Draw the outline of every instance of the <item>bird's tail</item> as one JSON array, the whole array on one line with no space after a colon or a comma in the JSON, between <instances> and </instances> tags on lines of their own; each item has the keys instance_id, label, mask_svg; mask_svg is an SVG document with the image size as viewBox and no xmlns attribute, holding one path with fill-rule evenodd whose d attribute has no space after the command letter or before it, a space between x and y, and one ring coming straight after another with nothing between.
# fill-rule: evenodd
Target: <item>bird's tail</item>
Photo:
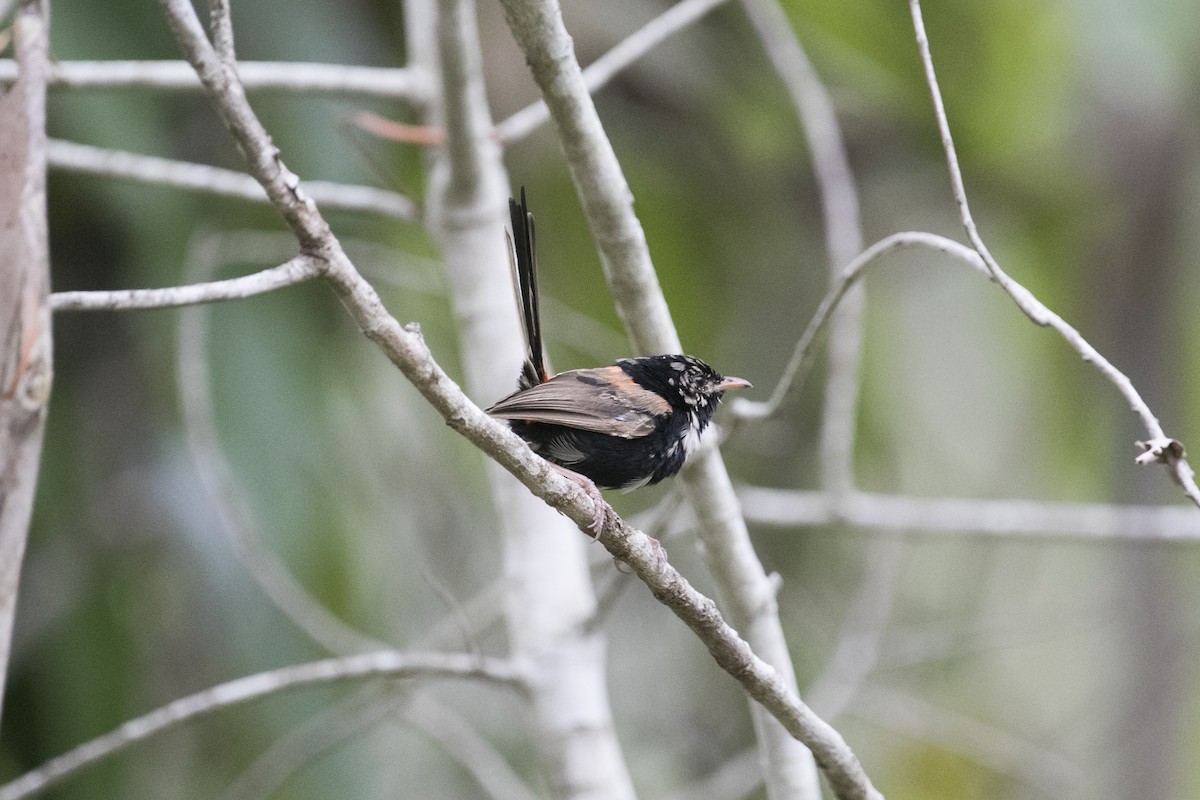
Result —
<instances>
[{"instance_id":1,"label":"bird's tail","mask_svg":"<svg viewBox=\"0 0 1200 800\"><path fill-rule=\"evenodd\" d=\"M544 346L541 332L536 263L534 219L527 206L524 186L520 192L520 203L511 198L509 202L512 231L510 258L519 305L519 310L527 348L526 356L519 382L520 388L529 388L550 379L545 364Z\"/></svg>"}]
</instances>

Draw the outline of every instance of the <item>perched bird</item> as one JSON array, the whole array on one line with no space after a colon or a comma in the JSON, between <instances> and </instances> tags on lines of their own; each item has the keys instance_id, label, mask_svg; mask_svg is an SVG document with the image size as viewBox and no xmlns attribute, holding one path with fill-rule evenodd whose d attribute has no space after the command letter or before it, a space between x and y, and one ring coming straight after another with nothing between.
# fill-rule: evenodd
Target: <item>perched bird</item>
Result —
<instances>
[{"instance_id":1,"label":"perched bird","mask_svg":"<svg viewBox=\"0 0 1200 800\"><path fill-rule=\"evenodd\" d=\"M619 360L614 366L571 370L551 375L546 368L539 312L534 224L522 187L520 204L510 198L512 237L510 250L527 350L516 391L486 410L493 417L508 420L512 430L561 472L581 485L596 500L597 516L591 527L598 533L608 511L595 487L629 489L654 484L677 473L698 444L725 390L751 387L747 380L720 375L700 359L686 355L657 355Z\"/></svg>"}]
</instances>

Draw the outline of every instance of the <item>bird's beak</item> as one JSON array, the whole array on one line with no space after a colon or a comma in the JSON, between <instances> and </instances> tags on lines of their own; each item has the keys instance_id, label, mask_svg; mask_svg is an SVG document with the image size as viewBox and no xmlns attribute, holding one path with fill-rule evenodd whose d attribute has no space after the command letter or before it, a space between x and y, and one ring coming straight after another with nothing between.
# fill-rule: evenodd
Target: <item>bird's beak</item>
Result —
<instances>
[{"instance_id":1,"label":"bird's beak","mask_svg":"<svg viewBox=\"0 0 1200 800\"><path fill-rule=\"evenodd\" d=\"M752 388L752 384L748 381L737 377L724 377L720 383L716 387L718 391L725 391L737 389Z\"/></svg>"}]
</instances>

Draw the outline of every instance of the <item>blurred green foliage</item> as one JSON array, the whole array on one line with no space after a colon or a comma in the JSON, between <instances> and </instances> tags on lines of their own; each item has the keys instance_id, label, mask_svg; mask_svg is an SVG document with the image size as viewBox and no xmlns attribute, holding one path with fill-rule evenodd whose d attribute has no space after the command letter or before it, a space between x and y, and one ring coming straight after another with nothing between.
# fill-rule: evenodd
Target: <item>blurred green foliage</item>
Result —
<instances>
[{"instance_id":1,"label":"blurred green foliage","mask_svg":"<svg viewBox=\"0 0 1200 800\"><path fill-rule=\"evenodd\" d=\"M938 0L923 9L974 213L999 262L1131 375L1172 436L1200 442L1192 406L1199 390L1195 211L1200 193L1196 82L1200 5ZM1195 547L998 540L912 533L875 672L867 679L981 727L980 742L855 702L836 721L889 798L1184 797L1197 795ZM180 311L129 314L60 314L56 319L56 382L0 736L0 782L166 701L244 674L324 654L270 605L235 559L187 453L175 378ZM452 434L350 323L329 291L316 284L206 310L212 394L220 437L262 539L338 617L397 647L421 640L431 627L498 579L501 561L478 454ZM738 5L729 3L600 91L596 101L632 188L667 298L687 349L769 391L824 290L828 272L813 173L795 115ZM1139 427L1112 387L984 280L925 252L894 254L870 281L856 469L863 489L921 495L1066 501L1181 502L1163 474L1131 465ZM787 13L834 97L861 195L866 241L911 228L961 237L905 3L786 3ZM675 621L633 585L610 616L612 696L627 758L645 797L664 796L707 775L752 743L743 699ZM285 230L271 209L119 181L55 172L49 187L55 289L169 286L184 280L189 243ZM139 746L48 793L47 797L217 797L274 742L352 689L302 691L220 714ZM505 153L513 184L527 184L538 222L545 294L615 334L611 338L556 335L571 322L553 306L546 313L552 360L563 369L628 355L556 141L543 129ZM784 578L779 599L803 687L828 663L876 533L833 530L755 530L763 562ZM144 91L55 91L49 107L53 137L236 168L240 157L203 97ZM304 761L271 797L484 797L462 767L396 715ZM422 153L346 131L347 115L363 109L411 121L411 111L385 103L265 94L251 97L289 164L301 177L376 184L390 180L420 199ZM405 60L398 2L233 2L241 58L399 65ZM457 376L454 333L431 243L418 228L366 216L334 213L331 222L399 320L418 320L440 362ZM88 0L54 3L53 52L59 60L178 58L154 4ZM725 448L736 480L759 485L816 488L821 367L783 418L740 433ZM513 700L459 686L437 691L539 787L528 731ZM479 5L484 55L497 120L537 97L496 4ZM581 53L601 53L663 7L626 0L602 11L576 0L563 10ZM1012 738L1072 766L1048 778L1002 748ZM668 543L673 562L711 594L690 537ZM276 264L287 252L224 265L225 276ZM623 513L649 507L662 490L613 498ZM491 626L471 645L501 653L504 637ZM597 552L600 581L619 580Z\"/></svg>"}]
</instances>

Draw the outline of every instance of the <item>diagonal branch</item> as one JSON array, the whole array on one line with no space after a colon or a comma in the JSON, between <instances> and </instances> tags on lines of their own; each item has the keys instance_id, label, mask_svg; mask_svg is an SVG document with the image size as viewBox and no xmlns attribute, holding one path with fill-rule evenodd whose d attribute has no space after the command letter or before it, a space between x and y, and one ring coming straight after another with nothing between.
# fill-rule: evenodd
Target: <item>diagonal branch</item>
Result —
<instances>
[{"instance_id":1,"label":"diagonal branch","mask_svg":"<svg viewBox=\"0 0 1200 800\"><path fill-rule=\"evenodd\" d=\"M501 0L509 26L522 50L553 118L584 213L600 254L606 278L620 317L638 353L681 353L680 341L650 257L644 232L633 210L630 189L588 90L557 0ZM715 579L731 619L757 653L773 667L776 681L794 698L796 693L794 668L778 612L775 587L755 553L724 462L715 446L696 454L680 476L697 516L706 564ZM781 729L758 706L750 705L770 798L817 798L821 789L811 756L787 734L797 735L792 728ZM860 784L857 778L841 784L830 774L837 791L874 793L869 781ZM815 750L818 763L829 766Z\"/></svg>"},{"instance_id":2,"label":"diagonal branch","mask_svg":"<svg viewBox=\"0 0 1200 800\"><path fill-rule=\"evenodd\" d=\"M12 23L16 52L22 68L20 80L0 100L0 706L7 672L21 567L31 518L52 379L52 325L48 303L49 269L45 171L46 74L48 67L48 8L45 0L21 0Z\"/></svg>"},{"instance_id":3,"label":"diagonal branch","mask_svg":"<svg viewBox=\"0 0 1200 800\"><path fill-rule=\"evenodd\" d=\"M688 27L728 0L680 0L584 68L582 74L589 93L594 93L603 87L619 73L650 52L669 37ZM550 119L550 111L544 100L539 100L521 109L495 126L495 135L500 141L507 144L523 139Z\"/></svg>"},{"instance_id":4,"label":"diagonal branch","mask_svg":"<svg viewBox=\"0 0 1200 800\"><path fill-rule=\"evenodd\" d=\"M534 493L570 517L582 530L594 519L593 502L576 484L562 477L509 430L474 405L436 363L415 325L402 326L387 312L376 292L357 272L293 174L285 167L269 137L250 107L234 73L217 58L188 0L160 0L183 50L196 69L221 116L246 155L252 170L300 240L303 251L324 262L322 273L357 323L453 428L511 472ZM794 736L810 748L839 798L872 798L880 797L842 737L804 705L777 671L757 657L746 642L722 618L713 602L698 592L661 557L661 549L644 534L612 516L598 537L611 554L630 565L655 595L697 634L720 666L728 672Z\"/></svg>"},{"instance_id":5,"label":"diagonal branch","mask_svg":"<svg viewBox=\"0 0 1200 800\"><path fill-rule=\"evenodd\" d=\"M448 678L480 681L522 691L525 684L524 667L512 662L450 653L405 653L394 651L380 651L289 666L240 678L173 701L142 716L129 720L110 732L77 747L0 788L0 800L20 800L43 791L82 768L120 752L132 745L184 723L236 705L242 704L287 690L307 685L374 678Z\"/></svg>"}]
</instances>

